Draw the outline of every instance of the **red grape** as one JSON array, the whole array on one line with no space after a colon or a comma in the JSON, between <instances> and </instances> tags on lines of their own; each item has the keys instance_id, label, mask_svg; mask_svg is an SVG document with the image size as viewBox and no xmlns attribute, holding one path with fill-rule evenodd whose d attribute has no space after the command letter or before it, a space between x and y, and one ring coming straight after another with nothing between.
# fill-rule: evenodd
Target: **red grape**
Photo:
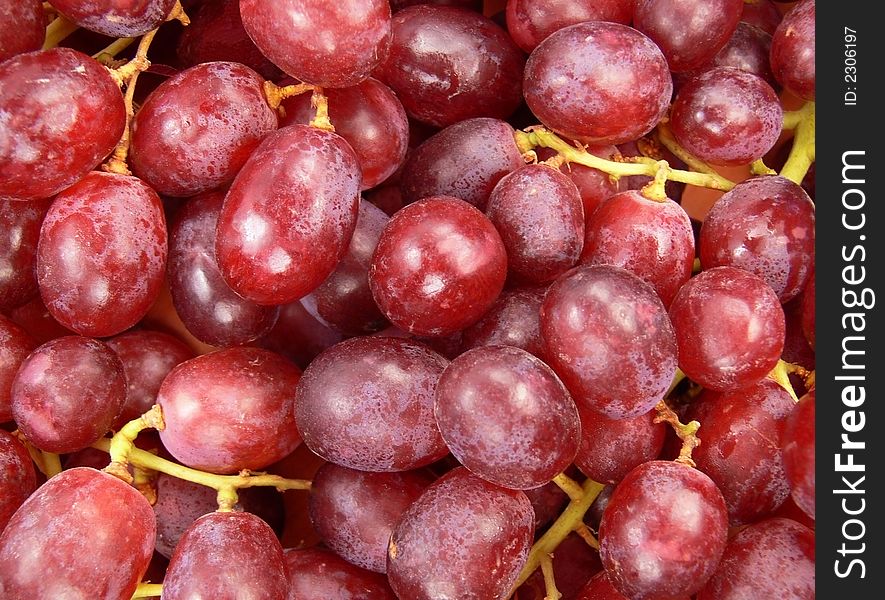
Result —
<instances>
[{"instance_id":1,"label":"red grape","mask_svg":"<svg viewBox=\"0 0 885 600\"><path fill-rule=\"evenodd\" d=\"M782 457L787 477L790 483L792 497L798 507L811 518L815 519L815 390L813 389L801 398L787 419L785 429L781 438Z\"/></svg>"},{"instance_id":2,"label":"red grape","mask_svg":"<svg viewBox=\"0 0 885 600\"><path fill-rule=\"evenodd\" d=\"M215 258L216 228L224 197L221 191L210 191L192 198L179 209L170 230L169 253L167 275L172 299L176 312L189 332L202 342L216 346L224 347L242 344L252 341L267 333L274 326L279 314L279 308L259 305L237 295L224 281Z\"/></svg>"},{"instance_id":3,"label":"red grape","mask_svg":"<svg viewBox=\"0 0 885 600\"><path fill-rule=\"evenodd\" d=\"M527 557L532 542L533 516L532 506L523 492L504 489L489 483L459 467L431 485L404 513L392 533L388 553L388 579L398 597L413 600L436 600L442 597L464 599L504 598L511 590Z\"/></svg>"},{"instance_id":4,"label":"red grape","mask_svg":"<svg viewBox=\"0 0 885 600\"><path fill-rule=\"evenodd\" d=\"M491 306L502 290L506 276L507 256L501 238L488 218L469 204L456 198L440 196L428 198L404 208L396 213L387 224L377 245L369 272L369 283L374 297L383 314L393 323L409 333L438 337L449 335L475 323Z\"/></svg>"},{"instance_id":5,"label":"red grape","mask_svg":"<svg viewBox=\"0 0 885 600\"><path fill-rule=\"evenodd\" d=\"M651 287L637 277L618 267L585 265L576 268L561 277L549 288L540 312L541 332L551 366L563 380L576 402L613 418L627 418L648 412L665 395L676 370L676 339L665 308Z\"/></svg>"},{"instance_id":6,"label":"red grape","mask_svg":"<svg viewBox=\"0 0 885 600\"><path fill-rule=\"evenodd\" d=\"M262 87L264 80L259 74L241 64L228 62L213 62L199 65L181 72L164 82L148 96L133 121L131 149L129 159L133 172L162 194L180 197L191 196L231 182L263 137L278 127L277 113L267 104Z\"/></svg>"},{"instance_id":7,"label":"red grape","mask_svg":"<svg viewBox=\"0 0 885 600\"><path fill-rule=\"evenodd\" d=\"M736 391L719 393L707 391L691 404L686 414L686 420L698 420L702 426L698 433L702 443L692 454L698 468L713 480L722 493L728 508L730 524L735 525L750 523L770 515L779 507L789 494L789 486L780 452L780 441L786 418L793 409L795 403L785 389L773 381L768 379Z\"/></svg>"},{"instance_id":8,"label":"red grape","mask_svg":"<svg viewBox=\"0 0 885 600\"><path fill-rule=\"evenodd\" d=\"M38 294L38 287L34 272L34 263L41 224L49 207L49 201L40 201L22 202L0 199L0 231L8 232L0 240L0 312L19 307Z\"/></svg>"},{"instance_id":9,"label":"red grape","mask_svg":"<svg viewBox=\"0 0 885 600\"><path fill-rule=\"evenodd\" d=\"M773 35L782 18L780 11L772 0L745 0L742 11L741 22L751 25L768 34Z\"/></svg>"},{"instance_id":10,"label":"red grape","mask_svg":"<svg viewBox=\"0 0 885 600\"><path fill-rule=\"evenodd\" d=\"M369 333L382 329L387 322L374 300L369 285L368 274L373 254L381 234L389 219L382 210L367 202L361 202L356 226L346 254L338 264L332 274L318 287L301 301L324 322L347 334L358 334Z\"/></svg>"},{"instance_id":11,"label":"red grape","mask_svg":"<svg viewBox=\"0 0 885 600\"><path fill-rule=\"evenodd\" d=\"M154 515L148 502L138 491L114 476L83 467L65 471L53 477L26 500L12 518L0 537L0 593L11 600L66 597L124 599L131 598L151 559L156 529Z\"/></svg>"},{"instance_id":12,"label":"red grape","mask_svg":"<svg viewBox=\"0 0 885 600\"><path fill-rule=\"evenodd\" d=\"M532 52L525 69L525 99L529 107L544 125L571 139L592 143L617 144L638 138L649 132L666 113L673 90L671 77L660 49L647 37L634 29L617 23L594 21L573 25L559 30L547 38Z\"/></svg>"},{"instance_id":13,"label":"red grape","mask_svg":"<svg viewBox=\"0 0 885 600\"><path fill-rule=\"evenodd\" d=\"M288 592L288 574L282 548L271 528L258 517L246 512L215 512L198 518L182 535L171 559L163 583L162 599L167 600L185 600L209 595L214 598L233 598L250 597L268 600L286 600Z\"/></svg>"},{"instance_id":14,"label":"red grape","mask_svg":"<svg viewBox=\"0 0 885 600\"><path fill-rule=\"evenodd\" d=\"M314 476L309 501L310 518L325 544L352 564L379 573L385 573L387 566L387 548L392 529L403 513L434 480L428 473L421 471L411 471L399 473L373 473L353 470L327 462Z\"/></svg>"},{"instance_id":15,"label":"red grape","mask_svg":"<svg viewBox=\"0 0 885 600\"><path fill-rule=\"evenodd\" d=\"M567 468L575 457L580 438L580 423L575 405L564 386L550 368L539 359L521 349L504 346L486 346L471 350L454 359L442 374L436 389L435 416L444 440L455 457L467 468L487 481L512 489L523 489L539 487Z\"/></svg>"},{"instance_id":16,"label":"red grape","mask_svg":"<svg viewBox=\"0 0 885 600\"><path fill-rule=\"evenodd\" d=\"M693 77L679 91L671 111L671 124L676 139L684 148L702 160L718 165L744 165L764 156L773 146L781 133L783 113L777 94L764 80L753 74L732 67L717 67Z\"/></svg>"},{"instance_id":17,"label":"red grape","mask_svg":"<svg viewBox=\"0 0 885 600\"><path fill-rule=\"evenodd\" d=\"M256 470L267 466L289 454L300 441L294 418L295 389L300 377L300 370L284 358L272 352L258 348L236 347L203 355L180 364L165 378L158 393L157 402L163 410L166 427L160 434L163 444L176 459L191 467L217 473L232 473L245 469Z\"/></svg>"},{"instance_id":18,"label":"red grape","mask_svg":"<svg viewBox=\"0 0 885 600\"><path fill-rule=\"evenodd\" d=\"M801 299L801 325L803 333L810 346L814 349L815 345L815 274L812 272Z\"/></svg>"},{"instance_id":19,"label":"red grape","mask_svg":"<svg viewBox=\"0 0 885 600\"><path fill-rule=\"evenodd\" d=\"M126 393L126 384L122 364L112 350L102 342L78 336L68 336L48 342L34 350L22 363L12 383L11 398L13 416L20 429L35 446L48 452L65 453L82 449L104 436L123 407Z\"/></svg>"},{"instance_id":20,"label":"red grape","mask_svg":"<svg viewBox=\"0 0 885 600\"><path fill-rule=\"evenodd\" d=\"M380 337L364 337L345 341L328 349L310 363L298 387L295 407L297 424L305 443L317 454L331 462L354 469L379 472L408 470L426 465L446 455L447 451L433 416L434 394L438 379L448 363L446 359L422 344L400 338Z\"/></svg>"},{"instance_id":21,"label":"red grape","mask_svg":"<svg viewBox=\"0 0 885 600\"><path fill-rule=\"evenodd\" d=\"M0 63L16 55L39 50L43 43L46 32L46 21L41 0L0 0Z\"/></svg>"},{"instance_id":22,"label":"red grape","mask_svg":"<svg viewBox=\"0 0 885 600\"><path fill-rule=\"evenodd\" d=\"M564 27L586 21L609 21L629 25L633 15L633 0L508 0L506 7L506 19L508 31L516 43L529 54L546 37Z\"/></svg>"},{"instance_id":23,"label":"red grape","mask_svg":"<svg viewBox=\"0 0 885 600\"><path fill-rule=\"evenodd\" d=\"M730 542L714 575L698 594L698 600L736 600L748 598L781 598L795 600L813 600L815 596L815 534L809 528L788 519L777 518L756 523L740 531Z\"/></svg>"},{"instance_id":24,"label":"red grape","mask_svg":"<svg viewBox=\"0 0 885 600\"><path fill-rule=\"evenodd\" d=\"M598 551L589 545L575 533L570 533L556 548L552 556L553 569L555 581L558 590L562 595L562 600L577 600L581 590L588 581L602 570ZM514 600L548 600L542 569L537 569L517 591Z\"/></svg>"},{"instance_id":25,"label":"red grape","mask_svg":"<svg viewBox=\"0 0 885 600\"><path fill-rule=\"evenodd\" d=\"M735 68L760 77L775 90L778 85L771 70L769 57L772 38L770 33L741 21L729 40L712 59L695 70L680 74L675 78L677 85L681 87L693 77L703 72L720 67L728 67ZM751 6L745 2L744 7Z\"/></svg>"},{"instance_id":26,"label":"red grape","mask_svg":"<svg viewBox=\"0 0 885 600\"><path fill-rule=\"evenodd\" d=\"M122 409L112 425L113 429L118 430L129 421L137 418L147 411L155 404L158 391L163 380L174 367L194 356L192 350L185 344L171 335L157 331L133 330L105 340L106 344L110 347L121 361L127 387L125 399Z\"/></svg>"},{"instance_id":27,"label":"red grape","mask_svg":"<svg viewBox=\"0 0 885 600\"><path fill-rule=\"evenodd\" d=\"M523 490L532 505L534 516L534 527L536 531L547 525L560 515L563 509L569 503L569 498L555 482L551 481L542 486ZM573 471L574 467L570 467L568 471Z\"/></svg>"},{"instance_id":28,"label":"red grape","mask_svg":"<svg viewBox=\"0 0 885 600\"><path fill-rule=\"evenodd\" d=\"M37 488L37 481L34 465L28 452L24 445L10 433L0 429L0 493L0 534L3 531L15 512Z\"/></svg>"},{"instance_id":29,"label":"red grape","mask_svg":"<svg viewBox=\"0 0 885 600\"><path fill-rule=\"evenodd\" d=\"M482 0L390 0L390 4L393 12L397 12L407 7L421 4L445 6L455 6L474 10L478 12L482 12Z\"/></svg>"},{"instance_id":30,"label":"red grape","mask_svg":"<svg viewBox=\"0 0 885 600\"><path fill-rule=\"evenodd\" d=\"M263 54L290 76L308 83L326 87L350 87L362 81L387 57L391 35L391 11L387 0L340 0L332 3L322 0L240 0L240 12L245 29Z\"/></svg>"},{"instance_id":31,"label":"red grape","mask_svg":"<svg viewBox=\"0 0 885 600\"><path fill-rule=\"evenodd\" d=\"M370 78L352 87L326 90L329 109L329 117L335 128L335 132L348 142L358 157L361 168L363 190L375 187L393 174L404 163L409 140L409 126L407 116L401 103L392 90L377 80ZM282 101L282 106L286 113L280 125L309 124L316 114L309 94L302 94Z\"/></svg>"},{"instance_id":32,"label":"red grape","mask_svg":"<svg viewBox=\"0 0 885 600\"><path fill-rule=\"evenodd\" d=\"M689 217L681 207L670 199L660 202L649 199L636 190L629 190L615 195L602 202L588 221L581 260L581 264L600 265L606 264L621 267L638 276L653 287L665 306L669 306L679 289L691 276L695 252L694 237Z\"/></svg>"},{"instance_id":33,"label":"red grape","mask_svg":"<svg viewBox=\"0 0 885 600\"><path fill-rule=\"evenodd\" d=\"M104 66L82 53L66 48L55 48L16 56L0 64L0 199L32 200L51 197L83 177L113 149L123 134L126 115L122 94Z\"/></svg>"},{"instance_id":34,"label":"red grape","mask_svg":"<svg viewBox=\"0 0 885 600\"><path fill-rule=\"evenodd\" d=\"M655 423L656 410L633 417L622 419L611 419L602 414L582 406L578 406L581 423L581 440L574 462L583 473L595 481L602 483L616 483L623 479L631 469L641 464L657 458L664 446L666 427L663 423Z\"/></svg>"},{"instance_id":35,"label":"red grape","mask_svg":"<svg viewBox=\"0 0 885 600\"><path fill-rule=\"evenodd\" d=\"M801 98L811 101L815 100L815 0L804 0L791 8L773 34L770 59L775 78L788 90Z\"/></svg>"},{"instance_id":36,"label":"red grape","mask_svg":"<svg viewBox=\"0 0 885 600\"><path fill-rule=\"evenodd\" d=\"M461 351L482 346L503 345L520 348L543 360L545 351L540 333L540 310L546 291L546 286L536 288L520 288L504 291L480 320L463 331Z\"/></svg>"},{"instance_id":37,"label":"red grape","mask_svg":"<svg viewBox=\"0 0 885 600\"><path fill-rule=\"evenodd\" d=\"M117 334L137 323L147 312L159 294L166 266L167 250L167 230L161 202L156 193L139 179L111 173L92 172L55 198L42 224L37 250L36 275L42 297L52 315L63 325L83 335L102 337Z\"/></svg>"},{"instance_id":38,"label":"red grape","mask_svg":"<svg viewBox=\"0 0 885 600\"><path fill-rule=\"evenodd\" d=\"M676 73L695 69L710 59L723 47L734 31L742 15L743 0L636 0L634 16L634 26L647 35L661 48L668 61L670 70Z\"/></svg>"},{"instance_id":39,"label":"red grape","mask_svg":"<svg viewBox=\"0 0 885 600\"><path fill-rule=\"evenodd\" d=\"M565 163L559 169L568 176L577 187L582 199L584 210L585 224L589 221L598 206L604 201L622 189L620 182L612 178L608 173L576 163ZM613 160L620 154L616 146L589 146L585 148L588 153L609 160ZM554 150L543 148L537 148L536 153L540 162L556 155Z\"/></svg>"},{"instance_id":40,"label":"red grape","mask_svg":"<svg viewBox=\"0 0 885 600\"><path fill-rule=\"evenodd\" d=\"M713 574L726 545L728 523L726 506L721 494L712 481L700 471L677 462L653 461L636 467L617 486L605 510L600 527L600 556L611 583L621 593L632 600L654 600L692 594L701 588Z\"/></svg>"},{"instance_id":41,"label":"red grape","mask_svg":"<svg viewBox=\"0 0 885 600\"><path fill-rule=\"evenodd\" d=\"M706 270L689 280L680 290L669 309L678 345L679 366L688 377L706 388L721 391L730 390L748 386L759 381L774 368L783 350L785 334L785 316L776 295L763 280L744 270L726 266Z\"/></svg>"},{"instance_id":42,"label":"red grape","mask_svg":"<svg viewBox=\"0 0 885 600\"><path fill-rule=\"evenodd\" d=\"M15 309L10 310L8 314L11 320L21 327L39 344L74 333L56 321L49 312L39 294L30 301Z\"/></svg>"},{"instance_id":43,"label":"red grape","mask_svg":"<svg viewBox=\"0 0 885 600\"><path fill-rule=\"evenodd\" d=\"M0 423L11 421L13 417L11 409L11 388L16 374L20 366L37 345L34 339L21 327L13 321L0 314Z\"/></svg>"},{"instance_id":44,"label":"red grape","mask_svg":"<svg viewBox=\"0 0 885 600\"><path fill-rule=\"evenodd\" d=\"M374 74L394 90L410 117L442 128L473 117L507 118L515 111L521 101L521 77L524 61L522 54L504 30L483 15L466 9L444 6L418 5L401 10L393 16L390 54Z\"/></svg>"},{"instance_id":45,"label":"red grape","mask_svg":"<svg viewBox=\"0 0 885 600\"><path fill-rule=\"evenodd\" d=\"M466 120L450 126L429 138L412 152L403 167L401 185L403 202L407 204L432 196L450 196L459 198L483 210L492 191L501 178L525 164L514 140L514 130L510 125L500 120L487 118L477 118Z\"/></svg>"},{"instance_id":46,"label":"red grape","mask_svg":"<svg viewBox=\"0 0 885 600\"><path fill-rule=\"evenodd\" d=\"M586 586L581 589L575 600L630 600L620 592L613 586L607 573L600 572L587 582ZM667 600L689 600L689 595L681 595L676 597L668 597Z\"/></svg>"},{"instance_id":47,"label":"red grape","mask_svg":"<svg viewBox=\"0 0 885 600\"><path fill-rule=\"evenodd\" d=\"M356 224L361 177L358 159L346 141L338 135L305 125L292 125L269 134L246 162L227 194L217 225L216 256L222 275L230 287L240 295L259 304L276 305L289 303L306 295L322 283L344 255Z\"/></svg>"},{"instance_id":48,"label":"red grape","mask_svg":"<svg viewBox=\"0 0 885 600\"><path fill-rule=\"evenodd\" d=\"M397 600L384 575L362 569L345 561L332 552L318 548L307 548L285 550L285 558L289 574L289 591L288 600Z\"/></svg>"},{"instance_id":49,"label":"red grape","mask_svg":"<svg viewBox=\"0 0 885 600\"><path fill-rule=\"evenodd\" d=\"M538 284L550 282L577 263L584 241L584 221L583 202L575 184L563 173L546 165L537 164L524 166L503 177L494 188L486 208L487 215L500 234L507 253L509 274L516 280Z\"/></svg>"},{"instance_id":50,"label":"red grape","mask_svg":"<svg viewBox=\"0 0 885 600\"><path fill-rule=\"evenodd\" d=\"M814 266L815 222L815 205L802 188L786 178L777 176L755 177L739 184L715 203L703 223L700 236L700 258L703 269L720 266L739 267L765 280L778 296L781 302L785 303L798 296L805 286Z\"/></svg>"},{"instance_id":51,"label":"red grape","mask_svg":"<svg viewBox=\"0 0 885 600\"><path fill-rule=\"evenodd\" d=\"M319 320L306 309L300 300L280 307L280 315L276 323L269 333L258 340L258 345L278 353L287 358L303 369L322 351L341 341L344 337L341 333Z\"/></svg>"},{"instance_id":52,"label":"red grape","mask_svg":"<svg viewBox=\"0 0 885 600\"><path fill-rule=\"evenodd\" d=\"M81 27L112 37L138 37L158 27L168 16L175 4L175 0L53 0L50 3L63 15Z\"/></svg>"}]
</instances>

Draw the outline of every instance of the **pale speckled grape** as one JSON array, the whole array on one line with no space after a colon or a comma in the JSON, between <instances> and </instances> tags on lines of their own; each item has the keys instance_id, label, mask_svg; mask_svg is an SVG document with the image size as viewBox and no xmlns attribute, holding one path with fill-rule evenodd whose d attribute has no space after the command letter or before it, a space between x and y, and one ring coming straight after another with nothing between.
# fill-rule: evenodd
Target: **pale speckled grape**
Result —
<instances>
[{"instance_id":1,"label":"pale speckled grape","mask_svg":"<svg viewBox=\"0 0 885 600\"><path fill-rule=\"evenodd\" d=\"M129 163L135 175L143 179L161 194L186 198L231 182L266 134L277 129L278 122L277 113L267 104L262 87L264 79L246 66L230 62L212 62L190 68L165 81L147 97L133 120Z\"/></svg>"},{"instance_id":2,"label":"pale speckled grape","mask_svg":"<svg viewBox=\"0 0 885 600\"><path fill-rule=\"evenodd\" d=\"M616 22L628 25L632 20L634 0L508 0L506 7L506 20L508 31L516 43L525 51L529 53L544 39L554 32L564 27L586 21L603 21Z\"/></svg>"},{"instance_id":3,"label":"pale speckled grape","mask_svg":"<svg viewBox=\"0 0 885 600\"><path fill-rule=\"evenodd\" d=\"M544 125L571 139L598 144L616 144L634 140L649 132L666 113L672 94L673 84L666 62L659 48L647 37L634 29L617 23L594 21L573 25L559 30L544 40L532 53L526 65L524 80L525 99L529 107Z\"/></svg>"},{"instance_id":4,"label":"pale speckled grape","mask_svg":"<svg viewBox=\"0 0 885 600\"><path fill-rule=\"evenodd\" d=\"M51 3L61 14L81 27L115 38L122 37L138 37L158 27L166 18L174 7L176 0L52 0Z\"/></svg>"},{"instance_id":5,"label":"pale speckled grape","mask_svg":"<svg viewBox=\"0 0 885 600\"><path fill-rule=\"evenodd\" d=\"M482 346L503 345L521 348L543 360L545 351L540 332L540 310L547 287L530 288L526 287L505 290L481 319L476 323L463 331L461 346L462 351Z\"/></svg>"},{"instance_id":6,"label":"pale speckled grape","mask_svg":"<svg viewBox=\"0 0 885 600\"><path fill-rule=\"evenodd\" d=\"M699 590L713 574L726 545L728 525L726 507L721 494L709 477L687 465L666 461L651 461L636 467L617 486L605 509L599 531L600 557L613 586L631 600L653 600L691 594Z\"/></svg>"},{"instance_id":7,"label":"pale speckled grape","mask_svg":"<svg viewBox=\"0 0 885 600\"><path fill-rule=\"evenodd\" d=\"M461 468L457 468L436 482L405 512L392 533L388 553L388 579L398 597L413 600L481 600L506 598L527 558L533 536L533 509L524 492L504 489L489 483Z\"/></svg>"},{"instance_id":8,"label":"pale speckled grape","mask_svg":"<svg viewBox=\"0 0 885 600\"><path fill-rule=\"evenodd\" d=\"M11 401L11 387L17 372L20 366L37 345L36 342L26 330L13 321L0 314L0 423L4 423L12 420Z\"/></svg>"},{"instance_id":9,"label":"pale speckled grape","mask_svg":"<svg viewBox=\"0 0 885 600\"><path fill-rule=\"evenodd\" d=\"M331 463L324 464L313 478L309 501L310 521L323 539L324 543L352 564L379 573L385 573L387 566L387 548L392 529L403 513L433 481L433 477L427 471L411 471L395 473L374 473L350 469Z\"/></svg>"},{"instance_id":10,"label":"pale speckled grape","mask_svg":"<svg viewBox=\"0 0 885 600\"><path fill-rule=\"evenodd\" d=\"M6 233L0 238L0 311L5 312L23 305L38 294L38 287L34 272L34 265L41 224L50 204L50 200L24 202L0 199L0 230Z\"/></svg>"},{"instance_id":11,"label":"pale speckled grape","mask_svg":"<svg viewBox=\"0 0 885 600\"><path fill-rule=\"evenodd\" d=\"M10 599L60 598L64 597L128 599L132 596L151 559L156 526L150 504L136 489L113 476L90 468L82 467L65 471L53 477L30 496L12 518L0 537L0 595Z\"/></svg>"},{"instance_id":12,"label":"pale speckled grape","mask_svg":"<svg viewBox=\"0 0 885 600\"><path fill-rule=\"evenodd\" d=\"M791 490L791 495L797 506L811 518L815 517L815 391L814 388L802 397L787 419L781 439L781 452Z\"/></svg>"},{"instance_id":13,"label":"pale speckled grape","mask_svg":"<svg viewBox=\"0 0 885 600\"><path fill-rule=\"evenodd\" d=\"M257 470L267 466L291 453L300 441L294 418L295 389L301 374L296 366L277 354L259 348L237 347L218 351L189 360L175 367L162 383L156 400L163 411L166 427L160 433L163 444L176 459L191 467L217 473L234 473L244 469Z\"/></svg>"},{"instance_id":14,"label":"pale speckled grape","mask_svg":"<svg viewBox=\"0 0 885 600\"><path fill-rule=\"evenodd\" d=\"M240 295L257 303L272 305L285 304L301 298L319 286L333 270L346 251L357 220L361 174L357 157L345 140L338 135L305 125L291 125L269 134L246 162L228 192L217 223L216 257L223 277L230 287Z\"/></svg>"},{"instance_id":15,"label":"pale speckled grape","mask_svg":"<svg viewBox=\"0 0 885 600\"><path fill-rule=\"evenodd\" d=\"M525 489L539 487L567 468L573 460L579 444L581 428L577 410L565 387L552 370L538 358L521 349L504 346L485 346L468 351L454 359L442 374L436 390L435 414L442 436L454 456L471 471L486 480L510 489Z\"/></svg>"},{"instance_id":16,"label":"pale speckled grape","mask_svg":"<svg viewBox=\"0 0 885 600\"><path fill-rule=\"evenodd\" d=\"M25 446L14 436L4 430L0 430L0 489L3 493L0 497L0 534L4 529L15 512L37 488L37 482L34 464Z\"/></svg>"},{"instance_id":17,"label":"pale speckled grape","mask_svg":"<svg viewBox=\"0 0 885 600\"><path fill-rule=\"evenodd\" d=\"M352 600L396 600L396 596L391 589L384 575L366 570L347 562L332 552L318 547L300 549L287 549L284 554L289 574L289 594L286 600L316 600L321 599Z\"/></svg>"},{"instance_id":18,"label":"pale speckled grape","mask_svg":"<svg viewBox=\"0 0 885 600\"><path fill-rule=\"evenodd\" d=\"M18 54L39 50L42 46L45 35L46 18L40 0L0 0L0 63Z\"/></svg>"},{"instance_id":19,"label":"pale speckled grape","mask_svg":"<svg viewBox=\"0 0 885 600\"><path fill-rule=\"evenodd\" d=\"M157 193L137 178L110 173L92 172L55 198L41 226L35 269L41 296L48 310L59 323L82 335L101 337L117 334L136 324L146 313L159 295L165 273L168 245L165 218Z\"/></svg>"},{"instance_id":20,"label":"pale speckled grape","mask_svg":"<svg viewBox=\"0 0 885 600\"><path fill-rule=\"evenodd\" d=\"M312 451L331 462L354 469L381 472L410 470L430 463L446 455L447 451L433 416L434 395L438 379L449 361L423 344L400 338L382 337L363 337L342 342L328 349L309 364L298 387L295 409L298 427L305 442Z\"/></svg>"},{"instance_id":21,"label":"pale speckled grape","mask_svg":"<svg viewBox=\"0 0 885 600\"><path fill-rule=\"evenodd\" d=\"M126 117L122 93L105 68L90 57L69 48L56 48L17 56L0 64L0 197L27 200L47 198L58 193L84 176L112 151L123 133Z\"/></svg>"},{"instance_id":22,"label":"pale speckled grape","mask_svg":"<svg viewBox=\"0 0 885 600\"><path fill-rule=\"evenodd\" d=\"M770 59L775 78L788 90L804 100L815 101L815 0L804 0L791 8L773 34Z\"/></svg>"}]
</instances>

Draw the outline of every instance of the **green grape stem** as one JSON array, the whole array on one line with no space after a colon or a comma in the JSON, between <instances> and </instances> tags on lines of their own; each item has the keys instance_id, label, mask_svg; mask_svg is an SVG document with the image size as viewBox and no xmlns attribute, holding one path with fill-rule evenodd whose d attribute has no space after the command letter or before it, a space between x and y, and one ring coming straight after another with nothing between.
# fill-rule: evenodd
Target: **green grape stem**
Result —
<instances>
[{"instance_id":1,"label":"green grape stem","mask_svg":"<svg viewBox=\"0 0 885 600\"><path fill-rule=\"evenodd\" d=\"M140 583L137 587L135 592L132 597L133 600L143 598L159 597L162 593L163 584Z\"/></svg>"},{"instance_id":2,"label":"green grape stem","mask_svg":"<svg viewBox=\"0 0 885 600\"><path fill-rule=\"evenodd\" d=\"M801 183L815 159L815 125L816 119L814 102L808 102L800 110L790 113L786 113L784 119L784 128L795 128L795 134L791 151L786 162L781 170L780 175L798 184Z\"/></svg>"}]
</instances>

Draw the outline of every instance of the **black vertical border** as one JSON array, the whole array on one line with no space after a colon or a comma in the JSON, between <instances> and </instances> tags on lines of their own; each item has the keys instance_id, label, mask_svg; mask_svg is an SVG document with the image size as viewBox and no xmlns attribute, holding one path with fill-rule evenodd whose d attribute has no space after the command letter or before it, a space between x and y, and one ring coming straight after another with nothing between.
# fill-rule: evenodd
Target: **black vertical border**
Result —
<instances>
[{"instance_id":1,"label":"black vertical border","mask_svg":"<svg viewBox=\"0 0 885 600\"><path fill-rule=\"evenodd\" d=\"M879 304L885 302L885 292L881 285L884 227L879 206L883 200L881 150L885 97L876 94L885 73L885 37L871 9L879 3L822 0L816 4L816 213L817 219L816 296L816 574L817 598L873 599L885 597L885 563L882 550L885 538L879 525L882 495L872 490L882 488L882 463L885 459L885 425L878 379L883 373L882 351L885 335L880 329ZM844 338L863 335L863 340L850 342L851 347L866 352L852 359L866 368L849 372L866 378L853 383L866 389L864 404L853 408L842 403L842 391L850 383L836 378L847 373L842 367ZM842 449L843 418L849 410L863 411L865 424L861 431L847 434L852 441L865 442L864 450ZM873 290L876 296L874 308L848 308L843 301L844 290L855 289L859 294L864 287ZM856 30L856 83L847 77L846 49L846 27ZM860 189L866 197L863 209L848 212L843 205L843 194L850 189ZM852 264L865 267L865 282L852 286L843 281L843 268ZM862 334L842 327L845 313L865 312L865 330ZM848 179L865 179L864 184L843 182L843 156L851 151L864 151L847 159L866 168L848 172ZM849 453L866 468L863 473L837 472L836 455L845 463ZM863 229L852 231L843 226L843 216L856 225L862 211L866 220ZM843 476L864 494L846 494L835 491L847 489ZM858 250L852 261L843 258L859 245L865 248L865 261ZM846 105L846 95L850 90L857 93L856 105ZM849 510L857 510L863 501L864 511L857 516L846 515L843 500ZM847 524L845 531L851 538L863 534L858 540L846 539L842 526L851 518L864 522ZM860 195L849 191L848 202L856 205ZM864 568L850 564L851 559L861 559ZM864 549L859 553L841 552L844 543L848 550ZM836 569L849 574L840 578ZM859 475L866 478L858 485Z\"/></svg>"}]
</instances>

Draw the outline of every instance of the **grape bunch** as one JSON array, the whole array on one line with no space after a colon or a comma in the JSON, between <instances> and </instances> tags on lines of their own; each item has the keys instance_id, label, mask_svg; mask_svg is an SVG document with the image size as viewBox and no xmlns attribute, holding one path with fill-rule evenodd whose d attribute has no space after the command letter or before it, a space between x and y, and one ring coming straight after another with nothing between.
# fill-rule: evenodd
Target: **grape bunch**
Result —
<instances>
[{"instance_id":1,"label":"grape bunch","mask_svg":"<svg viewBox=\"0 0 885 600\"><path fill-rule=\"evenodd\" d=\"M814 245L815 2L756 0L0 0L0 584L4 600L256 598L267 600L713 600L814 598Z\"/></svg>"}]
</instances>

